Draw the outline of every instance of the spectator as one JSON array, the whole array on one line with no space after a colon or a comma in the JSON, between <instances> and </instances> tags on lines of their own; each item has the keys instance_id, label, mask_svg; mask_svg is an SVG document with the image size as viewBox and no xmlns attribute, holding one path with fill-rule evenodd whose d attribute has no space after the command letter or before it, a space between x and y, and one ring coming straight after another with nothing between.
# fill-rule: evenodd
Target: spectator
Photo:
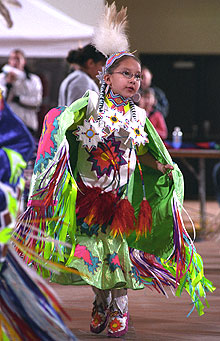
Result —
<instances>
[{"instance_id":1,"label":"spectator","mask_svg":"<svg viewBox=\"0 0 220 341\"><path fill-rule=\"evenodd\" d=\"M104 55L96 50L95 47L89 44L84 47L77 50L71 50L68 55L66 59L67 61L74 70L63 80L60 86L59 92L58 105L62 106L69 105L76 100L82 97L87 90L92 90L98 93L99 89L95 81L95 80L99 70L100 72L105 63L105 59Z\"/></svg>"},{"instance_id":2,"label":"spectator","mask_svg":"<svg viewBox=\"0 0 220 341\"><path fill-rule=\"evenodd\" d=\"M156 86L152 84L152 80L153 76L152 72L145 66L143 66L142 69L142 79L140 91L140 94L148 88L150 87L154 89L155 95L157 101L155 109L156 109L162 113L164 117L167 117L169 109L169 105L168 100L165 94L161 89Z\"/></svg>"},{"instance_id":3,"label":"spectator","mask_svg":"<svg viewBox=\"0 0 220 341\"><path fill-rule=\"evenodd\" d=\"M42 100L42 84L40 79L36 74L30 73L26 65L26 59L23 51L17 49L10 52L8 60L8 64L4 65L0 74L0 88L2 88L4 97L11 108L16 115L20 117L31 133L35 136L37 135L38 127L38 109L41 104Z\"/></svg>"},{"instance_id":4,"label":"spectator","mask_svg":"<svg viewBox=\"0 0 220 341\"><path fill-rule=\"evenodd\" d=\"M142 95L139 104L140 107L146 110L147 115L149 119L158 133L162 140L164 140L167 138L168 134L167 126L164 118L161 112L157 110L157 101L155 96L155 92L153 88L148 88L142 92Z\"/></svg>"}]
</instances>

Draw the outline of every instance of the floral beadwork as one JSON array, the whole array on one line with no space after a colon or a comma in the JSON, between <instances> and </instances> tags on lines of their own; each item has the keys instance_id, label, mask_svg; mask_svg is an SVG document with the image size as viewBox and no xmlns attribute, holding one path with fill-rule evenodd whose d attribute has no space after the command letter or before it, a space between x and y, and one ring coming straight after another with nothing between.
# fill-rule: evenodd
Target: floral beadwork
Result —
<instances>
[{"instance_id":1,"label":"floral beadwork","mask_svg":"<svg viewBox=\"0 0 220 341\"><path fill-rule=\"evenodd\" d=\"M110 337L120 337L124 335L127 331L128 329L129 313L127 312L123 314L122 313L118 311L113 311L115 312L111 312L109 322L107 335Z\"/></svg>"},{"instance_id":2,"label":"floral beadwork","mask_svg":"<svg viewBox=\"0 0 220 341\"><path fill-rule=\"evenodd\" d=\"M118 170L120 166L124 165L128 162L123 158L124 151L119 148L120 146L120 141L116 141L116 140L113 134L112 134L105 143L99 143L96 149L91 151L88 159L92 164L92 168L91 170L96 172L98 178L101 178L105 173L108 177L113 169Z\"/></svg>"}]
</instances>

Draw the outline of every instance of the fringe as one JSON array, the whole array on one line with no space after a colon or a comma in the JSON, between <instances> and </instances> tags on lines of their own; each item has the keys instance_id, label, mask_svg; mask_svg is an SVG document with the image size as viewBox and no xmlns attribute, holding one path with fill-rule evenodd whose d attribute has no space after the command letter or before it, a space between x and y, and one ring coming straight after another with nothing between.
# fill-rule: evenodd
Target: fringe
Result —
<instances>
[{"instance_id":1,"label":"fringe","mask_svg":"<svg viewBox=\"0 0 220 341\"><path fill-rule=\"evenodd\" d=\"M142 251L131 248L129 249L130 258L138 273L141 279L143 284L147 287L151 288L152 285L158 292L163 293L167 298L168 296L164 288L165 285L171 288L175 288L175 278L170 272L166 270L160 262L155 256Z\"/></svg>"},{"instance_id":2,"label":"fringe","mask_svg":"<svg viewBox=\"0 0 220 341\"><path fill-rule=\"evenodd\" d=\"M93 187L85 186L80 180L79 185L79 189L77 197L77 204L76 211L78 220L83 219L84 222L90 227L97 224L99 228L103 226L110 225L111 234L115 237L119 235L128 235L135 229L135 225L136 219L134 213L134 209L127 197L121 200L117 192L112 191L106 192L99 187Z\"/></svg>"},{"instance_id":3,"label":"fringe","mask_svg":"<svg viewBox=\"0 0 220 341\"><path fill-rule=\"evenodd\" d=\"M115 238L118 234L119 235L123 236L124 233L127 237L135 228L135 224L136 220L133 207L129 201L127 197L123 199L119 200L115 209L113 220L110 226L111 232L111 233Z\"/></svg>"},{"instance_id":4,"label":"fringe","mask_svg":"<svg viewBox=\"0 0 220 341\"><path fill-rule=\"evenodd\" d=\"M68 170L68 149L64 144L58 152L56 156L56 160L45 173L43 178L36 193L32 196L27 209L19 218L15 230L15 238L31 250L35 250L37 254L48 260L65 263L72 260L74 256L76 224L76 219L74 214L77 188L75 181L71 176ZM21 251L17 249L18 253L23 257L27 264L32 263L33 258L29 255L23 255ZM63 242L66 241L68 235L72 249L66 246L62 246L52 240ZM37 266L38 271L47 277L49 276L48 271L43 271L39 263ZM55 167L55 171L48 182L51 169Z\"/></svg>"},{"instance_id":5,"label":"fringe","mask_svg":"<svg viewBox=\"0 0 220 341\"><path fill-rule=\"evenodd\" d=\"M157 291L161 292L167 296L163 286L170 286L171 289L175 287L175 292L176 296L180 296L184 288L187 291L191 298L193 307L188 316L190 315L194 308L196 308L199 315L204 314L204 306L201 299L202 297L205 301L208 308L209 306L206 297L206 292L212 292L216 289L209 280L205 278L203 271L203 263L199 254L197 253L194 245L184 226L180 210L180 204L175 193L174 193L172 205L174 224L173 238L174 246L171 256L166 260L157 258L144 252L130 248L129 251L131 260L140 276L146 286L152 285Z\"/></svg>"},{"instance_id":6,"label":"fringe","mask_svg":"<svg viewBox=\"0 0 220 341\"><path fill-rule=\"evenodd\" d=\"M39 341L43 340L48 341L55 340L77 340L72 333L66 326L63 321L62 316L69 317L62 308L55 294L49 286L38 276L31 269L26 267L22 261L15 253L10 245L6 257L1 270L0 282L1 294L0 298L1 312L0 334L4 339L28 341L30 340Z\"/></svg>"},{"instance_id":7,"label":"fringe","mask_svg":"<svg viewBox=\"0 0 220 341\"><path fill-rule=\"evenodd\" d=\"M136 229L136 233L137 237L136 240L137 240L143 235L144 235L146 239L147 236L149 232L149 234L151 233L152 225L152 210L150 205L147 199L145 198L143 198L142 203L141 201L139 212L135 229Z\"/></svg>"},{"instance_id":8,"label":"fringe","mask_svg":"<svg viewBox=\"0 0 220 341\"><path fill-rule=\"evenodd\" d=\"M179 283L180 279L188 272L192 261L194 251L195 251L193 242L192 241L190 237L185 228L179 207L180 207L180 204L175 192L174 192L173 196L172 205L173 221L174 225L173 230L173 240L174 244L173 257L176 264L176 283ZM186 260L185 243L186 243L190 246L191 254L190 259Z\"/></svg>"}]
</instances>

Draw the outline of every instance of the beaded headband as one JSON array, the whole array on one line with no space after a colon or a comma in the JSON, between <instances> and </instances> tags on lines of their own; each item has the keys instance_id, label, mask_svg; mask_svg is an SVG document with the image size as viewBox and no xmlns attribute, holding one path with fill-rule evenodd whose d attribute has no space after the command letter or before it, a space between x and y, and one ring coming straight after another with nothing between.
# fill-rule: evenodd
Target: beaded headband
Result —
<instances>
[{"instance_id":1,"label":"beaded headband","mask_svg":"<svg viewBox=\"0 0 220 341\"><path fill-rule=\"evenodd\" d=\"M107 60L105 66L105 70L106 70L113 65L114 62L124 56L129 56L133 57L135 56L131 53L127 51L121 51L116 53L115 53L110 56Z\"/></svg>"}]
</instances>

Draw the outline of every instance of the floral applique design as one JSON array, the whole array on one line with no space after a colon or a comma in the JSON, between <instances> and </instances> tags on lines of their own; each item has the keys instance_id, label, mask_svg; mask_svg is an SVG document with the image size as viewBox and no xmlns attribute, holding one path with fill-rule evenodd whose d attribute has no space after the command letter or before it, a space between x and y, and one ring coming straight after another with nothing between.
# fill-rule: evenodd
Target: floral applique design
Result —
<instances>
[{"instance_id":1,"label":"floral applique design","mask_svg":"<svg viewBox=\"0 0 220 341\"><path fill-rule=\"evenodd\" d=\"M111 313L110 316L107 335L111 337L115 337L116 338L121 336L124 335L128 328L128 312L123 314L122 314L117 311Z\"/></svg>"},{"instance_id":2,"label":"floral applique design","mask_svg":"<svg viewBox=\"0 0 220 341\"><path fill-rule=\"evenodd\" d=\"M129 272L134 279L135 279L138 284L144 283L143 282L136 267L132 266L131 268L131 272L130 270Z\"/></svg>"},{"instance_id":3,"label":"floral applique design","mask_svg":"<svg viewBox=\"0 0 220 341\"><path fill-rule=\"evenodd\" d=\"M49 112L45 117L41 136L39 141L38 148L34 170L35 174L42 171L41 167L42 163L46 169L49 162L49 160L53 159L54 156L57 149L57 143L55 139L55 136L58 130L59 126L57 119L63 112L66 108L65 106L61 106L61 107L54 108L49 111Z\"/></svg>"},{"instance_id":4,"label":"floral applique design","mask_svg":"<svg viewBox=\"0 0 220 341\"><path fill-rule=\"evenodd\" d=\"M109 266L111 271L114 272L117 268L121 269L121 267L118 255L115 251L113 254L108 254L106 259L105 259L107 262Z\"/></svg>"},{"instance_id":5,"label":"floral applique design","mask_svg":"<svg viewBox=\"0 0 220 341\"><path fill-rule=\"evenodd\" d=\"M108 141L107 139L105 143L99 143L96 149L91 151L89 156L88 161L92 162L92 166L91 170L96 172L98 179L102 177L105 173L109 177L112 170L117 171L119 171L120 166L124 165L128 162L123 158L124 151L119 148L120 146L120 141L116 141L114 136L113 134L109 136Z\"/></svg>"},{"instance_id":6,"label":"floral applique design","mask_svg":"<svg viewBox=\"0 0 220 341\"><path fill-rule=\"evenodd\" d=\"M99 261L99 258L92 255L91 251L88 250L86 246L77 244L79 245L76 245L74 256L84 260L84 264L88 267L88 271L93 273L91 274L94 274L95 270L96 272L99 266L99 263L101 263L101 261Z\"/></svg>"}]
</instances>

